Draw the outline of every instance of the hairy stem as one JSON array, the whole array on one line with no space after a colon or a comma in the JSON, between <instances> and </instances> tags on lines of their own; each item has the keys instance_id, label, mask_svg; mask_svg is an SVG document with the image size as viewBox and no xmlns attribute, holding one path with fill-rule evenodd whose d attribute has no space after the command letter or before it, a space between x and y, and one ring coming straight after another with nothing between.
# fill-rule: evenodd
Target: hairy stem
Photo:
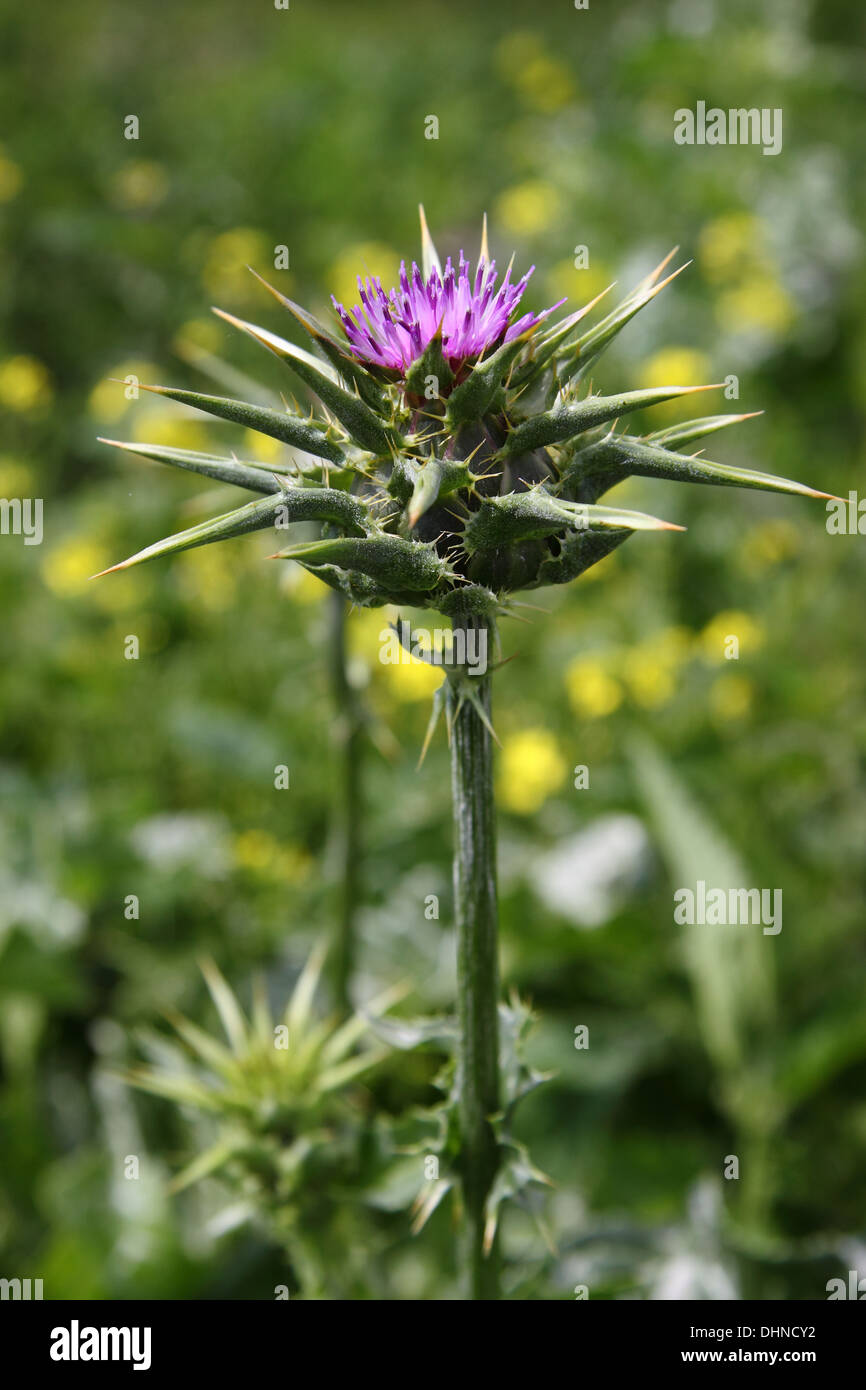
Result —
<instances>
[{"instance_id":1,"label":"hairy stem","mask_svg":"<svg viewBox=\"0 0 866 1390\"><path fill-rule=\"evenodd\" d=\"M360 825L362 812L361 769L364 738L362 708L348 677L346 642L346 601L339 593L329 595L331 679L336 716L334 734L339 762L334 834L338 867L338 900L331 968L333 989L337 1008L344 1017L352 1012L351 987L356 957L356 920L361 884L360 860L361 856Z\"/></svg>"},{"instance_id":2,"label":"hairy stem","mask_svg":"<svg viewBox=\"0 0 866 1390\"><path fill-rule=\"evenodd\" d=\"M459 684L448 682L454 831L454 895L457 942L459 1041L457 1076L461 1149L460 1162L465 1208L465 1264L472 1299L499 1298L499 1257L496 1241L486 1255L484 1249L484 1205L498 1167L498 1146L489 1119L499 1108L498 949L495 829L493 794L491 736L479 714L468 700L460 701ZM491 697L490 675L467 677L489 717ZM461 627L489 630L486 620L466 617L454 621L455 641Z\"/></svg>"}]
</instances>

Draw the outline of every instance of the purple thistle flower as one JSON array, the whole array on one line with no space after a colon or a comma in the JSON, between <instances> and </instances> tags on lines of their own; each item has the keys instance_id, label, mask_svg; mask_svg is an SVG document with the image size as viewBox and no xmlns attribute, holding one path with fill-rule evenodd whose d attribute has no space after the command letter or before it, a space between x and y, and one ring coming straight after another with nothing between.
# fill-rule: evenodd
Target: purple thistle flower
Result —
<instances>
[{"instance_id":1,"label":"purple thistle flower","mask_svg":"<svg viewBox=\"0 0 866 1390\"><path fill-rule=\"evenodd\" d=\"M497 290L495 261L480 257L473 281L468 263L461 251L456 274L449 256L442 274L434 264L425 280L414 261L409 274L401 262L399 286L386 294L378 277L358 278L360 302L349 312L332 296L333 303L355 356L363 361L403 373L417 360L441 327L443 355L457 378L465 364L540 323L558 304L537 315L528 312L511 322L534 266L515 284L510 283L511 265Z\"/></svg>"}]
</instances>

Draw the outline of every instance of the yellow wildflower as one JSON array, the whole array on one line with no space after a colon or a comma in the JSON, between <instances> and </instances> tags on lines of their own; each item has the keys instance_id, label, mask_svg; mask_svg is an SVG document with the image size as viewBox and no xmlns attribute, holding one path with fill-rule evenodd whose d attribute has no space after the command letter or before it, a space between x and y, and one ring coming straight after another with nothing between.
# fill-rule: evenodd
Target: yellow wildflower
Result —
<instances>
[{"instance_id":1,"label":"yellow wildflower","mask_svg":"<svg viewBox=\"0 0 866 1390\"><path fill-rule=\"evenodd\" d=\"M530 728L505 737L501 752L498 780L498 795L505 808L517 814L530 814L538 810L548 797L562 783L566 770L565 761L552 734L544 728Z\"/></svg>"}]
</instances>

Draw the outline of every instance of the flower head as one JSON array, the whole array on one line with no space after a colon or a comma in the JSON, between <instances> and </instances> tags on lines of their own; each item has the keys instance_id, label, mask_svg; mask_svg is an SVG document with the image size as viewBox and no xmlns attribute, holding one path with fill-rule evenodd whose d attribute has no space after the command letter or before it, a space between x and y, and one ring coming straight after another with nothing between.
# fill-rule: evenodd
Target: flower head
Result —
<instances>
[{"instance_id":1,"label":"flower head","mask_svg":"<svg viewBox=\"0 0 866 1390\"><path fill-rule=\"evenodd\" d=\"M402 261L398 287L386 294L379 277L357 278L360 302L349 312L336 299L332 300L356 358L403 373L418 359L437 333L441 331L443 355L457 377L464 364L519 336L545 319L557 305L537 315L530 313L512 319L534 267L512 285L510 264L498 289L496 263L481 255L473 278L462 250L456 271L449 256L442 272L434 263L426 277L414 261L409 272Z\"/></svg>"}]
</instances>

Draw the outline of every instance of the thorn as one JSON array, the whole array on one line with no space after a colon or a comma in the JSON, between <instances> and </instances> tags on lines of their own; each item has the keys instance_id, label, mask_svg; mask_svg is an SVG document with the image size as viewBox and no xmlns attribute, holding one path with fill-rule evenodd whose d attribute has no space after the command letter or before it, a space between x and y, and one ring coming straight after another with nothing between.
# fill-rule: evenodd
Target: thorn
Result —
<instances>
[{"instance_id":1,"label":"thorn","mask_svg":"<svg viewBox=\"0 0 866 1390\"><path fill-rule=\"evenodd\" d=\"M690 259L662 281L655 285L646 292L644 299L646 304L694 262Z\"/></svg>"},{"instance_id":2,"label":"thorn","mask_svg":"<svg viewBox=\"0 0 866 1390\"><path fill-rule=\"evenodd\" d=\"M126 569L130 565L130 561L126 560L90 576L88 581L102 577L108 574Z\"/></svg>"},{"instance_id":3,"label":"thorn","mask_svg":"<svg viewBox=\"0 0 866 1390\"><path fill-rule=\"evenodd\" d=\"M422 259L429 261L430 266L438 271L441 279L441 267L427 222L423 204L419 203L418 207L421 231L422 251Z\"/></svg>"},{"instance_id":4,"label":"thorn","mask_svg":"<svg viewBox=\"0 0 866 1390\"><path fill-rule=\"evenodd\" d=\"M490 260L488 240L488 225L486 212L484 212L482 222L482 233L481 246L479 256L479 262L486 265Z\"/></svg>"},{"instance_id":5,"label":"thorn","mask_svg":"<svg viewBox=\"0 0 866 1390\"><path fill-rule=\"evenodd\" d=\"M654 284L658 277L679 250L679 245L674 247L652 272L640 283L639 290L648 289Z\"/></svg>"}]
</instances>

